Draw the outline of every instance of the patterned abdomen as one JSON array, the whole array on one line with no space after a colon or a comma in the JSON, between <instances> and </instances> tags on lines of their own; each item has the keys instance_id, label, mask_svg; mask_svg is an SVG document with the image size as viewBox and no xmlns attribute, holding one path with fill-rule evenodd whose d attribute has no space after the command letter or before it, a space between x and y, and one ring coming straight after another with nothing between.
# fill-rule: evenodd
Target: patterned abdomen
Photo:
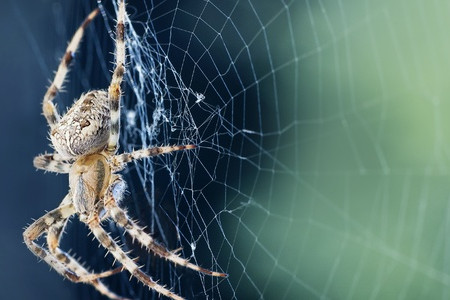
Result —
<instances>
[{"instance_id":1,"label":"patterned abdomen","mask_svg":"<svg viewBox=\"0 0 450 300\"><path fill-rule=\"evenodd\" d=\"M57 152L66 159L69 159L88 154L97 153L105 148L109 136L110 120L110 109L106 91L100 90L96 90L81 96L61 119L52 131L50 135L53 146Z\"/></svg>"}]
</instances>

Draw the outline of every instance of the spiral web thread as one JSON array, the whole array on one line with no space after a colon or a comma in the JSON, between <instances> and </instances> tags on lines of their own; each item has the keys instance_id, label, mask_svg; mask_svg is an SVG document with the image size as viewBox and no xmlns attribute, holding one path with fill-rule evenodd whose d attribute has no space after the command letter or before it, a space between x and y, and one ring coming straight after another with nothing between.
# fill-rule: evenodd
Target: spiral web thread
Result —
<instances>
[{"instance_id":1,"label":"spiral web thread","mask_svg":"<svg viewBox=\"0 0 450 300\"><path fill-rule=\"evenodd\" d=\"M444 130L447 126L447 89L450 47L447 26L449 6L441 1L432 1L428 4L404 1L234 1L136 1L128 1L129 23L127 27L128 62L125 88L120 151L167 144L195 144L199 148L139 162L130 167L124 174L129 185L126 205L132 215L170 249L182 248L180 255L203 267L227 273L227 279L212 278L178 267L135 249L136 256L145 257L145 271L186 298L346 299L407 299L418 296L447 299L449 294L448 194L448 145ZM106 79L109 74L111 57L104 56L114 45L103 46L114 36L114 8L106 0L103 18L107 35L96 33L85 41L88 53L97 54ZM124 292L143 299L159 297L125 276L121 277ZM84 90L96 85L84 83ZM124 246L133 244L123 238Z\"/></svg>"}]
</instances>

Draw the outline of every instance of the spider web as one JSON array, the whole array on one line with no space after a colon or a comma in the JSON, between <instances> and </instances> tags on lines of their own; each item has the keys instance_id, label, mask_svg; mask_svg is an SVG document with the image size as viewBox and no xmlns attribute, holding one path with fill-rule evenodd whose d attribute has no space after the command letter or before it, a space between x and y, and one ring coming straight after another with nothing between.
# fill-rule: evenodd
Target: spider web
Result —
<instances>
[{"instance_id":1,"label":"spider web","mask_svg":"<svg viewBox=\"0 0 450 300\"><path fill-rule=\"evenodd\" d=\"M130 189L124 204L133 216L170 249L182 248L182 256L203 267L230 274L227 278L213 278L178 267L134 249L146 265L144 270L182 296L191 299L257 299L372 298L376 299L447 298L450 291L448 234L450 229L448 174L450 145L445 138L449 69L449 2L371 1L145 1L128 1L127 10L131 22L127 26L128 63L125 88L120 152L157 145L194 144L199 148L137 162L124 173ZM75 70L85 90L107 84L114 56L104 56L114 48L112 41L115 13L112 3L104 2L102 6L104 29L90 28L80 53L81 69ZM143 299L159 297L121 274L107 283L128 295ZM99 65L105 77L87 82L95 63ZM111 223L109 228L121 236L125 247L137 248ZM85 14L93 7L77 4Z\"/></svg>"}]
</instances>

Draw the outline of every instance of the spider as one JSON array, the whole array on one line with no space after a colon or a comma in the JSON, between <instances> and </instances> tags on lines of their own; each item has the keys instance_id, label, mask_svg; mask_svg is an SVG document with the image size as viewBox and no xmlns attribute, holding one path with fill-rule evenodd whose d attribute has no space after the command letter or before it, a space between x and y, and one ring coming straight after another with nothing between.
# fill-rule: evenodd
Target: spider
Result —
<instances>
[{"instance_id":1,"label":"spider","mask_svg":"<svg viewBox=\"0 0 450 300\"><path fill-rule=\"evenodd\" d=\"M124 0L119 0L116 28L115 68L108 90L94 90L82 95L61 118L52 102L61 88L69 67L87 26L98 15L98 8L89 14L73 36L60 63L54 78L43 99L43 113L50 127L50 137L55 153L35 156L34 167L52 172L69 174L69 191L58 207L33 222L24 232L23 237L28 248L37 256L46 262L60 274L72 281L90 284L102 294L112 299L124 299L105 286L100 279L126 270L145 285L162 295L175 299L184 299L158 283L140 269L135 260L131 258L101 226L102 220L111 219L125 230L130 236L155 254L174 263L211 276L226 277L227 274L211 271L191 263L177 254L178 250L172 251L168 250L156 241L128 216L126 212L118 205L125 191L126 183L117 172L124 169L129 162L174 151L194 149L194 145L165 146L137 150L132 152L115 155L118 146L120 118L121 84L125 71L125 25L126 13ZM73 257L58 246L68 219L75 214L90 230L99 242L123 266L99 273L92 273ZM38 245L35 241L46 232L47 247Z\"/></svg>"}]
</instances>

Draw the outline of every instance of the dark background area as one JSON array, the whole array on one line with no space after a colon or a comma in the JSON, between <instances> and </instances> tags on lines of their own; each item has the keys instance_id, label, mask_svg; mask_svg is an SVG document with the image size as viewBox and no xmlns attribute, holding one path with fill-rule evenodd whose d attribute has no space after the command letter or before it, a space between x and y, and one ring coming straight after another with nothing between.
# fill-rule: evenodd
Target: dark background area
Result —
<instances>
[{"instance_id":1,"label":"dark background area","mask_svg":"<svg viewBox=\"0 0 450 300\"><path fill-rule=\"evenodd\" d=\"M52 152L48 138L48 126L42 114L42 98L51 80L68 43L76 29L94 6L76 1L64 3L48 0L36 1L4 1L0 2L1 25L0 32L4 39L0 48L2 71L0 85L3 107L1 111L1 164L4 171L0 180L4 206L0 211L0 223L3 233L0 259L2 290L2 299L104 299L89 286L81 284L77 285L65 280L44 262L40 262L27 248L23 242L22 235L23 229L35 219L57 206L68 191L68 179L66 174L59 175L37 171L32 164L33 157L44 152ZM105 63L113 60L111 39L102 26L103 19L97 18L87 30L63 89L56 101L60 114L64 113L68 105L83 92L92 89L104 88L107 84L110 66ZM112 257L103 258L104 252L98 249L98 245L88 237L88 230L73 217L66 229L66 234L61 246L66 250L71 249L89 266L99 270L105 270L112 266ZM122 288L120 282L128 283L129 276L124 273L113 278L114 290L119 293ZM103 54L102 50L97 52L92 49L103 47L110 49L104 52L110 56L98 58ZM45 240L40 238L39 243L43 244Z\"/></svg>"},{"instance_id":2,"label":"dark background area","mask_svg":"<svg viewBox=\"0 0 450 300\"><path fill-rule=\"evenodd\" d=\"M61 49L67 42L55 39L65 28L55 28L54 19L49 19L53 14L48 12L52 5L51 1L41 0L37 1L0 1L0 33L2 40L0 49L1 67L0 91L2 96L1 123L1 175L2 207L0 211L0 227L2 231L0 266L2 270L0 277L2 284L2 299L75 299L72 284L62 280L56 272L50 271L46 263L38 263L36 257L29 252L22 240L23 228L31 222L31 218L37 218L45 212L57 206L67 189L67 177L37 172L31 163L34 156L45 151L50 151L47 138L47 126L41 112L41 100L52 74L52 70L56 67L55 48L58 43Z\"/></svg>"},{"instance_id":3,"label":"dark background area","mask_svg":"<svg viewBox=\"0 0 450 300\"><path fill-rule=\"evenodd\" d=\"M1 24L0 33L4 39L0 48L2 71L0 85L3 107L1 111L1 163L3 171L0 176L2 195L4 205L0 211L0 224L3 234L0 259L2 290L2 299L103 299L91 287L84 285L76 285L64 279L45 263L39 261L26 247L21 237L24 227L48 211L56 207L67 192L68 188L67 175L58 175L36 171L32 164L33 157L44 152L50 152L46 121L42 114L42 98L71 36L92 7L73 1L66 3L64 8L60 1L39 0L35 1L0 1ZM69 105L82 91L106 86L108 71L105 61L96 58L103 53L89 56L85 53L94 53L92 40L109 47L109 36L105 34L105 30L89 28L76 58L76 63L82 62L87 73L83 73L74 65L65 85L65 90L56 101L60 113L66 111L64 105ZM62 246L66 249L72 249L90 265L98 268L112 266L112 259L97 259L98 247L87 238L88 231L76 220L69 223L66 233L69 237L63 240ZM118 281L128 282L128 274L125 280L116 277L116 292L120 289ZM104 34L103 38L93 37L97 33ZM102 20L98 17L95 24L101 24ZM106 61L111 61L113 57L108 57ZM96 76L89 75L98 71ZM82 241L75 237L83 237Z\"/></svg>"},{"instance_id":4,"label":"dark background area","mask_svg":"<svg viewBox=\"0 0 450 300\"><path fill-rule=\"evenodd\" d=\"M0 211L0 227L4 233L1 246L0 265L2 269L0 280L3 284L2 297L14 299L104 299L90 286L72 283L64 279L44 262L39 262L23 243L22 234L24 227L58 205L68 190L67 174L57 175L36 170L32 164L33 157L44 152L53 152L49 145L47 124L42 114L42 98L65 50L68 41L85 16L93 9L94 1L91 5L75 1L65 3L49 0L31 1L4 1L0 2L1 25L0 32L4 39L0 51L2 71L0 83L3 107L1 111L1 164L3 168L0 179L4 206ZM84 91L106 87L109 79L111 66L106 63L113 60L112 52L114 46L101 18L97 18L86 32L62 92L55 101L61 114L65 111L67 106ZM85 227L72 217L62 244L62 249L71 249L97 271L109 269L113 261L110 256L104 259L104 251L98 249L96 242L92 242ZM119 294L145 299L156 295L133 280L129 283L129 275L125 272L107 280L108 285ZM150 257L140 262L152 266L144 271L162 278L166 284L178 280L175 274L157 259ZM194 285L201 283L184 276L185 284L195 290ZM134 208L141 219L150 219L138 212L151 211L146 207ZM162 20L163 26L170 26L170 18ZM166 244L175 246L174 234ZM142 193L129 186L137 196L143 198ZM111 12L112 8L106 4L106 11ZM129 13L139 9L134 5ZM128 180L137 174L127 174ZM159 6L159 10L165 11L165 6ZM45 243L42 238L38 243ZM136 294L130 295L131 289ZM146 256L142 253L138 253L142 257ZM207 161L207 156L201 158Z\"/></svg>"}]
</instances>

